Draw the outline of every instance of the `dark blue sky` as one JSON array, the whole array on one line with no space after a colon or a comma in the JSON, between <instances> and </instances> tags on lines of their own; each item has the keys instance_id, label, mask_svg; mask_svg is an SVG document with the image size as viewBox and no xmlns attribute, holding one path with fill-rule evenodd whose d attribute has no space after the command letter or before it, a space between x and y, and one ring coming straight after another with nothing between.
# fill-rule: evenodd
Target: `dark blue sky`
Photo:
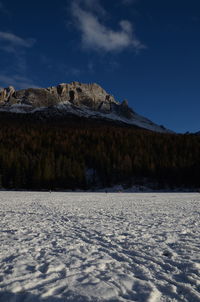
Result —
<instances>
[{"instance_id":1,"label":"dark blue sky","mask_svg":"<svg viewBox=\"0 0 200 302\"><path fill-rule=\"evenodd\" d=\"M17 88L32 87L49 87L64 82L78 81L83 82L97 82L119 100L127 99L131 107L137 112L151 119L157 123L179 132L191 131L192 132L200 130L200 121L199 117L200 105L200 0L86 0L32 1L0 0L0 87L12 85Z\"/></svg>"}]
</instances>

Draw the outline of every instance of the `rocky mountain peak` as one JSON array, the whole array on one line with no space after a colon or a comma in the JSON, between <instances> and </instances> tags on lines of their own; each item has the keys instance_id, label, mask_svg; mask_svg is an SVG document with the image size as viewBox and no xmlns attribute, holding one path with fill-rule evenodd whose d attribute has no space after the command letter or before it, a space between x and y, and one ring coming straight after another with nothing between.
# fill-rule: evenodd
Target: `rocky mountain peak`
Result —
<instances>
[{"instance_id":1,"label":"rocky mountain peak","mask_svg":"<svg viewBox=\"0 0 200 302\"><path fill-rule=\"evenodd\" d=\"M30 105L34 107L46 107L53 106L65 102L69 102L74 105L80 106L80 104L98 111L99 108L110 109L110 104L119 104L112 95L108 94L101 86L95 83L91 84L87 84L76 82L70 83L62 83L57 86L53 86L48 88L32 88L15 91L14 87L11 86L0 91L0 96L1 104L3 103L7 105L19 104L26 105Z\"/></svg>"},{"instance_id":2,"label":"rocky mountain peak","mask_svg":"<svg viewBox=\"0 0 200 302\"><path fill-rule=\"evenodd\" d=\"M151 130L162 132L168 132L168 131L145 118L135 113L128 105L128 101L125 100L121 103L115 100L116 99L99 85L95 83L89 83L89 84L77 82L73 82L69 83L62 83L56 86L52 86L47 88L31 88L19 90L15 90L11 85L7 88L0 89L0 111L3 112L34 114L43 118L47 118L57 116L65 116L72 115L90 118L95 118L108 119L133 125Z\"/></svg>"},{"instance_id":3,"label":"rocky mountain peak","mask_svg":"<svg viewBox=\"0 0 200 302\"><path fill-rule=\"evenodd\" d=\"M93 102L95 104L103 102L116 103L119 103L115 101L114 97L109 94L99 85L95 83L90 84L86 84L78 82L73 82L68 84L64 83L57 85L59 86L47 88L50 92L54 94L58 94L59 98L64 101L68 100L72 103L80 105L80 103L81 103L87 106L91 106Z\"/></svg>"}]
</instances>

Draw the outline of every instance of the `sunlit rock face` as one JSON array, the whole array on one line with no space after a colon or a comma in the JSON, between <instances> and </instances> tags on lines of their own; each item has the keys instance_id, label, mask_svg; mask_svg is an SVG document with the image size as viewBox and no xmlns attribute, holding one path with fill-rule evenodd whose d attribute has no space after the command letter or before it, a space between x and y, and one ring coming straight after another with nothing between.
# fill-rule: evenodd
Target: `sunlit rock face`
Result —
<instances>
[{"instance_id":1,"label":"sunlit rock face","mask_svg":"<svg viewBox=\"0 0 200 302\"><path fill-rule=\"evenodd\" d=\"M105 102L112 103L110 102L117 103L114 98L114 97L108 94L102 87L95 83L91 84L85 84L77 82L73 82L69 84L61 84L57 86L57 92L60 97L61 98L65 100L67 99L71 102L73 103L86 104L84 105L98 104L102 102ZM54 90L55 87L51 87L53 88L49 88Z\"/></svg>"},{"instance_id":2,"label":"sunlit rock face","mask_svg":"<svg viewBox=\"0 0 200 302\"><path fill-rule=\"evenodd\" d=\"M77 82L73 82L68 84L66 83L61 84L47 88L32 88L15 91L16 90L12 87L1 89L0 94L0 99L1 105L9 106L15 104L28 105L34 108L41 107L49 107L57 105L61 103L68 102L76 106L84 106L95 111L101 111L99 112L109 113L116 110L120 114L125 115L128 117L132 111L128 106L127 103L122 102L122 104L115 100L113 96L107 93L102 87L95 83L91 84L85 84Z\"/></svg>"},{"instance_id":3,"label":"sunlit rock face","mask_svg":"<svg viewBox=\"0 0 200 302\"><path fill-rule=\"evenodd\" d=\"M113 96L109 95L104 89L97 84L85 84L77 82L73 82L69 84L62 83L57 86L46 88L31 88L17 91L11 86L7 88L0 90L0 96L1 102L10 102L12 97L12 103L14 98L16 103L27 103L37 107L38 106L42 106L58 104L60 102L64 102L68 101L74 104L78 105L82 104L86 106L91 106L95 107L103 102L110 103L117 103Z\"/></svg>"},{"instance_id":4,"label":"sunlit rock face","mask_svg":"<svg viewBox=\"0 0 200 302\"><path fill-rule=\"evenodd\" d=\"M0 103L4 103L6 102L14 95L15 91L14 87L12 86L7 87L9 88L3 88L1 89L0 87Z\"/></svg>"}]
</instances>

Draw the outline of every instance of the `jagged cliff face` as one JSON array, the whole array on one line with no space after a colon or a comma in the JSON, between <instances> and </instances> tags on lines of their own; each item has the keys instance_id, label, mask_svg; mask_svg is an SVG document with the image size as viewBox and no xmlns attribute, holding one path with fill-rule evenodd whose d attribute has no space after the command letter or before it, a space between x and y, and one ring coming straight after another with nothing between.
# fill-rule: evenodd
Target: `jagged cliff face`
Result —
<instances>
[{"instance_id":1,"label":"jagged cliff face","mask_svg":"<svg viewBox=\"0 0 200 302\"><path fill-rule=\"evenodd\" d=\"M15 92L15 91L14 87L10 86L8 88L0 89L0 104L2 105L4 103L8 102L10 98Z\"/></svg>"},{"instance_id":2,"label":"jagged cliff face","mask_svg":"<svg viewBox=\"0 0 200 302\"><path fill-rule=\"evenodd\" d=\"M69 84L61 84L47 88L31 88L17 91L11 86L4 89L0 89L0 112L23 113L35 114L47 118L51 118L55 116L61 116L73 115L92 118L110 119L116 121L138 126L144 128L155 131L164 132L168 132L166 129L135 113L128 105L128 101L119 102L115 100L113 96L107 93L102 87L95 83L91 84L86 84L77 82L73 82Z\"/></svg>"},{"instance_id":3,"label":"jagged cliff face","mask_svg":"<svg viewBox=\"0 0 200 302\"><path fill-rule=\"evenodd\" d=\"M41 89L43 88L33 88L16 91L13 86L0 90L0 100L1 104L9 105L18 104L23 104L30 105L34 107L43 107L56 105L62 102L69 102L73 104L78 106L83 105L93 109L94 110L104 109L109 111L111 107L111 104L119 104L114 98L114 97L110 95L101 87L97 84L84 84L77 82L73 82L69 84L61 84L57 86Z\"/></svg>"},{"instance_id":4,"label":"jagged cliff face","mask_svg":"<svg viewBox=\"0 0 200 302\"><path fill-rule=\"evenodd\" d=\"M128 105L125 101L121 104L115 100L113 96L107 93L102 87L95 83L91 84L85 84L77 82L73 82L69 84L62 83L57 86L53 86L48 88L31 88L17 91L11 86L7 88L0 90L0 105L8 108L14 105L21 105L21 108L23 108L30 112L36 108L45 107L52 107L60 104L69 103L74 106L81 107L83 106L91 110L106 113L110 113L114 111L130 119L132 112Z\"/></svg>"}]
</instances>

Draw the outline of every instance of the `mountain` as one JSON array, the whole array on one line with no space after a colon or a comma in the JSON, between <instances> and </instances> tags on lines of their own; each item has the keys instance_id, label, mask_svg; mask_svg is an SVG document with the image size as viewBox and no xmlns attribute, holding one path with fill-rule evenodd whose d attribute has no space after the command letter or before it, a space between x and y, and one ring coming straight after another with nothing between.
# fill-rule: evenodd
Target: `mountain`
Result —
<instances>
[{"instance_id":1,"label":"mountain","mask_svg":"<svg viewBox=\"0 0 200 302\"><path fill-rule=\"evenodd\" d=\"M75 189L92 190L119 185L130 187L134 185L148 186L154 189L169 189L180 188L196 190L200 188L200 136L192 134L177 134L155 124L134 112L128 105L127 101L119 102L97 84L84 84L76 82L69 84L61 84L57 86L44 89L40 88L33 88L16 91L13 87L0 90L0 189L15 189L40 190L47 189L70 190Z\"/></svg>"},{"instance_id":2,"label":"mountain","mask_svg":"<svg viewBox=\"0 0 200 302\"><path fill-rule=\"evenodd\" d=\"M61 84L47 88L31 88L16 91L12 86L0 90L0 112L28 114L42 118L46 118L74 116L92 119L98 119L123 123L129 125L133 125L142 128L162 133L169 133L171 131L162 126L157 125L150 120L136 113L128 106L128 102L125 100L121 102L116 101L114 97L106 92L102 87L95 83L91 84L86 84L77 82L73 82L69 84Z\"/></svg>"}]
</instances>

